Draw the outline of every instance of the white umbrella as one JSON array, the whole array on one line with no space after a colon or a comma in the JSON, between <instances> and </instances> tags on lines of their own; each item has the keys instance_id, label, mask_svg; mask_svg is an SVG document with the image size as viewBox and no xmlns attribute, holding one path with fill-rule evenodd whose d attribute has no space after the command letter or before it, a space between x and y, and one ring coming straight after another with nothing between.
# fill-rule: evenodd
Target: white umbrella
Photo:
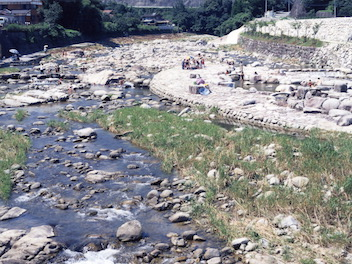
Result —
<instances>
[{"instance_id":1,"label":"white umbrella","mask_svg":"<svg viewBox=\"0 0 352 264\"><path fill-rule=\"evenodd\" d=\"M9 52L13 54L19 54L18 50L16 49L10 49Z\"/></svg>"}]
</instances>

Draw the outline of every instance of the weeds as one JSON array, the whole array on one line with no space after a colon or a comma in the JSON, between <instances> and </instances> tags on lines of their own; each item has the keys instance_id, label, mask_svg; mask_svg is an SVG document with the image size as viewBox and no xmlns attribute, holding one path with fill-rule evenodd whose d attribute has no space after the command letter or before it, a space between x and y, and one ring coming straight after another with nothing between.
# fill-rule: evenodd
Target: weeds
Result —
<instances>
[{"instance_id":1,"label":"weeds","mask_svg":"<svg viewBox=\"0 0 352 264\"><path fill-rule=\"evenodd\" d=\"M30 143L28 139L22 136L15 134L10 133L2 130L0 130L0 158L1 156L0 163L0 199L8 199L10 195L12 183L11 182L11 172L7 174L6 170L9 170L13 164L23 164L26 159L26 152L29 147Z\"/></svg>"},{"instance_id":2,"label":"weeds","mask_svg":"<svg viewBox=\"0 0 352 264\"><path fill-rule=\"evenodd\" d=\"M205 204L195 204L194 213L197 218L207 218L208 222L220 236L230 241L241 235L255 238L266 237L280 241L274 234L268 235L271 229L265 230L256 229L248 230L248 221L234 221L240 219L235 212L240 209L251 219L264 217L270 220L280 213L294 215L302 224L302 231L307 233L298 234L303 241L324 245L342 245L350 239L351 221L351 206L350 199L352 188L352 138L348 135L330 135L322 137L319 131L313 131L311 135L302 139L255 129L246 128L238 132L226 130L218 126L195 119L186 119L153 109L143 109L135 107L118 110L106 116L101 112L95 112L91 114L69 113L70 118L77 120L97 121L104 128L121 135L128 133L129 139L135 144L150 151L161 160L163 169L168 172L176 168L183 175L192 176L193 180L207 189ZM284 183L296 176L303 176L309 179L308 185L301 189L285 186ZM237 205L227 212L221 210L219 202L216 197L219 193L227 197ZM269 173L278 178L280 184L271 186L266 177ZM311 223L318 223L322 231L312 235ZM211 180L207 175L211 169L215 169L219 175ZM293 249L287 248L284 257L290 260L293 256ZM273 156L268 156L265 151L270 146L275 148Z\"/></svg>"},{"instance_id":3,"label":"weeds","mask_svg":"<svg viewBox=\"0 0 352 264\"><path fill-rule=\"evenodd\" d=\"M15 114L14 117L17 121L23 121L25 117L26 118L28 116L28 112L22 109L18 109Z\"/></svg>"},{"instance_id":4,"label":"weeds","mask_svg":"<svg viewBox=\"0 0 352 264\"><path fill-rule=\"evenodd\" d=\"M0 68L0 74L4 74L18 72L20 71L20 69L15 67L6 67L4 68Z\"/></svg>"},{"instance_id":5,"label":"weeds","mask_svg":"<svg viewBox=\"0 0 352 264\"><path fill-rule=\"evenodd\" d=\"M50 120L47 122L47 126L57 130L58 131L67 131L69 128L69 124L65 122L56 120Z\"/></svg>"}]
</instances>

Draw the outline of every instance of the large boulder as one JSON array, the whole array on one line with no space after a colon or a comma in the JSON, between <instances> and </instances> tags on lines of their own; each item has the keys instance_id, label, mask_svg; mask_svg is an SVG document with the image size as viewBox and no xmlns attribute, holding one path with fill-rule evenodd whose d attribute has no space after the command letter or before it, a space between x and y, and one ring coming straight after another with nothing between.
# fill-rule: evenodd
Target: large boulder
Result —
<instances>
[{"instance_id":1,"label":"large boulder","mask_svg":"<svg viewBox=\"0 0 352 264\"><path fill-rule=\"evenodd\" d=\"M339 109L350 111L351 111L352 107L352 99L347 99L343 100L340 102Z\"/></svg>"},{"instance_id":2,"label":"large boulder","mask_svg":"<svg viewBox=\"0 0 352 264\"><path fill-rule=\"evenodd\" d=\"M345 83L338 83L340 84L335 84L334 87L334 91L339 92L347 92L347 84Z\"/></svg>"},{"instance_id":3,"label":"large boulder","mask_svg":"<svg viewBox=\"0 0 352 264\"><path fill-rule=\"evenodd\" d=\"M83 138L87 138L92 137L97 135L94 129L89 127L86 128L78 130L74 130L74 134L78 136Z\"/></svg>"},{"instance_id":4,"label":"large boulder","mask_svg":"<svg viewBox=\"0 0 352 264\"><path fill-rule=\"evenodd\" d=\"M44 225L43 226L33 227L30 230L28 234L24 235L22 231L20 230L15 233L12 233L12 240L17 239L9 250L1 256L2 263L30 263L25 261L31 260L30 264L31 263L45 263L56 254L58 253L61 248L61 245L51 239L55 236L52 226Z\"/></svg>"},{"instance_id":5,"label":"large boulder","mask_svg":"<svg viewBox=\"0 0 352 264\"><path fill-rule=\"evenodd\" d=\"M309 99L306 99L304 102L304 106L308 108L321 108L323 103L326 101L326 98L318 97L313 97Z\"/></svg>"},{"instance_id":6,"label":"large boulder","mask_svg":"<svg viewBox=\"0 0 352 264\"><path fill-rule=\"evenodd\" d=\"M337 124L341 126L348 126L352 124L352 114L348 115L346 115L341 117L338 121Z\"/></svg>"},{"instance_id":7,"label":"large boulder","mask_svg":"<svg viewBox=\"0 0 352 264\"><path fill-rule=\"evenodd\" d=\"M141 223L137 220L133 220L128 222L127 222L122 225L118 228L116 233L116 237L123 242L134 241L139 240L142 236L142 227Z\"/></svg>"},{"instance_id":8,"label":"large boulder","mask_svg":"<svg viewBox=\"0 0 352 264\"><path fill-rule=\"evenodd\" d=\"M322 103L322 108L327 111L330 111L332 109L338 109L340 102L338 99L330 98L326 100Z\"/></svg>"},{"instance_id":9,"label":"large boulder","mask_svg":"<svg viewBox=\"0 0 352 264\"><path fill-rule=\"evenodd\" d=\"M336 109L331 109L328 113L329 116L334 117L339 117L349 115L352 113L346 110Z\"/></svg>"}]
</instances>

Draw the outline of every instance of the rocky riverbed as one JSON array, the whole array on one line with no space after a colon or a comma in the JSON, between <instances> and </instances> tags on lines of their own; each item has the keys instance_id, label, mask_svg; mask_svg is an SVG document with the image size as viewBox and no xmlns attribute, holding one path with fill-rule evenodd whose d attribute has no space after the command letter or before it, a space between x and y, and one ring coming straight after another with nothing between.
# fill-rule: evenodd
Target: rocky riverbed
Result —
<instances>
[{"instance_id":1,"label":"rocky riverbed","mask_svg":"<svg viewBox=\"0 0 352 264\"><path fill-rule=\"evenodd\" d=\"M158 162L146 152L131 145L123 139L125 135L113 135L92 124L80 124L63 120L56 115L59 110L88 112L94 109L109 111L129 106L152 107L178 113L185 106L198 106L192 110L199 112L202 106L208 108L216 107L219 114L229 119L276 129L306 131L314 127L329 130L350 132L350 73L345 71L327 70L323 72L305 69L282 62L264 61L248 56L245 52L219 52L211 37L205 36L172 41L165 39L123 45L115 48L111 48L91 43L50 51L53 62L43 61L40 65L22 70L20 74L2 75L0 87L2 92L0 121L3 129L20 132L31 138L33 143L26 166L14 166L7 172L12 174L15 187L10 201L1 203L0 262L5 263L92 263L98 259L104 263L281 263L278 258L261 253L250 239L240 237L232 242L230 247L200 227L207 223L195 223L191 216L192 200L202 201L207 191L201 186L195 186L191 178L180 179L175 175L167 175L160 170ZM205 58L205 69L181 70L181 61L186 56L197 57L200 52ZM211 91L210 95L190 94L189 86L194 86L198 74L203 78ZM322 82L319 89L299 85L303 80L320 78ZM22 121L17 121L12 117L20 107L30 115ZM237 81L240 60L244 62L244 82ZM290 222L288 229L295 225L295 220L289 217L277 221ZM219 195L219 207L232 202ZM148 92L148 87L161 98ZM180 115L188 114L184 110Z\"/></svg>"}]
</instances>

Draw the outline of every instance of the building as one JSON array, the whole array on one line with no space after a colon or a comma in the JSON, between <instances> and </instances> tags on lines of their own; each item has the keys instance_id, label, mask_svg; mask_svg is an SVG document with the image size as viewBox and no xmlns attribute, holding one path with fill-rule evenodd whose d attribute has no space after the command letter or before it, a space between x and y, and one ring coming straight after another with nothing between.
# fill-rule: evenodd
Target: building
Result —
<instances>
[{"instance_id":1,"label":"building","mask_svg":"<svg viewBox=\"0 0 352 264\"><path fill-rule=\"evenodd\" d=\"M38 0L0 0L0 15L1 21L5 21L7 23L31 24L39 23L40 21L38 12L38 8L42 7L42 1Z\"/></svg>"}]
</instances>

